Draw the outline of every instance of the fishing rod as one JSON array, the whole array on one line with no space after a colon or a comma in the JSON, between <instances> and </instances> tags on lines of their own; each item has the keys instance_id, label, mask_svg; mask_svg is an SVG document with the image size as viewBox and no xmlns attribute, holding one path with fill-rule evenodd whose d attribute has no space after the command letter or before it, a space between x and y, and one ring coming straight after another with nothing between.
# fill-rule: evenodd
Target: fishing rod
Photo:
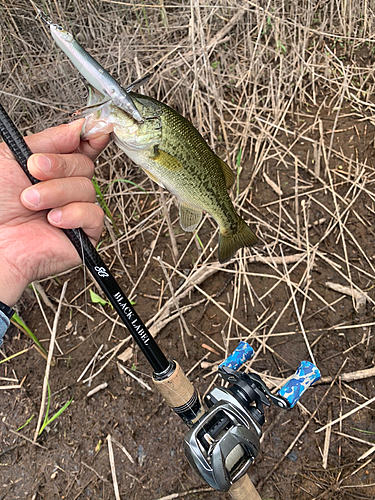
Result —
<instances>
[{"instance_id":1,"label":"fishing rod","mask_svg":"<svg viewBox=\"0 0 375 500\"><path fill-rule=\"evenodd\" d=\"M287 381L277 394L272 394L259 376L238 371L241 366L253 356L254 350L245 342L241 342L236 349L218 368L218 372L224 381L230 384L229 388L215 387L204 398L206 410L197 392L176 361L167 359L141 320L83 230L79 228L63 230L76 249L82 260L115 309L153 368L153 382L169 406L178 414L190 429L184 439L185 455L193 468L210 486L219 491L228 491L234 500L262 500L246 473L258 453L263 425L265 421L264 408L272 403L283 409L292 408L307 389L316 381L320 379L320 371L311 363L303 361L292 378ZM0 103L0 134L32 184L40 182L28 172L27 161L32 153L15 125Z\"/></svg>"}]
</instances>

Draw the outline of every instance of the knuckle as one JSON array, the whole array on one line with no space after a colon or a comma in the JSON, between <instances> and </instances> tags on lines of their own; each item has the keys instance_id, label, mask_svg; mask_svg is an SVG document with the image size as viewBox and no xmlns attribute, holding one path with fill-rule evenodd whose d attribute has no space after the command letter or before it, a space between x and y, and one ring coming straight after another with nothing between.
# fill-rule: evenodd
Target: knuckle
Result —
<instances>
[{"instance_id":1,"label":"knuckle","mask_svg":"<svg viewBox=\"0 0 375 500\"><path fill-rule=\"evenodd\" d=\"M70 176L79 176L86 177L90 179L92 178L94 171L94 166L91 160L85 155L77 153L73 153L68 155L56 155L57 159L56 163L56 167L60 175L65 177Z\"/></svg>"},{"instance_id":2,"label":"knuckle","mask_svg":"<svg viewBox=\"0 0 375 500\"><path fill-rule=\"evenodd\" d=\"M81 185L81 189L85 192L87 199L92 202L95 202L96 198L96 193L95 188L93 184L89 178L85 177L81 177L80 180Z\"/></svg>"}]
</instances>

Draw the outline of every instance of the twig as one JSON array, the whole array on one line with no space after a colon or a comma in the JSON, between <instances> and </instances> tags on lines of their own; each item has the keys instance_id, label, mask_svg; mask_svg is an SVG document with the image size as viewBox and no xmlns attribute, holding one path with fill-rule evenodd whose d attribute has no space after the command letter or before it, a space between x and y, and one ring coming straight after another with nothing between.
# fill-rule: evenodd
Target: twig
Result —
<instances>
[{"instance_id":1,"label":"twig","mask_svg":"<svg viewBox=\"0 0 375 500\"><path fill-rule=\"evenodd\" d=\"M355 299L356 303L356 309L359 310L364 308L366 304L367 300L367 298L365 294L353 288L341 285L336 283L326 282L325 285L326 286L331 289L343 294L351 296Z\"/></svg>"},{"instance_id":2,"label":"twig","mask_svg":"<svg viewBox=\"0 0 375 500\"><path fill-rule=\"evenodd\" d=\"M135 462L132 456L131 455L122 444L113 438L112 437L112 442L118 446L123 452L126 456L131 462L131 463L135 464Z\"/></svg>"},{"instance_id":3,"label":"twig","mask_svg":"<svg viewBox=\"0 0 375 500\"><path fill-rule=\"evenodd\" d=\"M374 367L367 369L349 373L345 373L339 376L339 380L343 381L344 382L349 382L363 379L375 376L375 367ZM325 376L320 379L317 383L318 384L326 384L332 382L333 378L333 377L329 376Z\"/></svg>"},{"instance_id":4,"label":"twig","mask_svg":"<svg viewBox=\"0 0 375 500\"><path fill-rule=\"evenodd\" d=\"M331 432L332 427L328 427L326 430L325 441L324 439L323 458L322 465L324 469L327 469L328 457L330 444ZM328 421L329 423L332 419L332 405L330 404L328 408Z\"/></svg>"},{"instance_id":5,"label":"twig","mask_svg":"<svg viewBox=\"0 0 375 500\"><path fill-rule=\"evenodd\" d=\"M199 488L201 489L196 489L184 491L179 493L173 493L173 494L162 497L161 497L157 500L172 500L186 496L199 494L200 493L209 492L213 490L210 488Z\"/></svg>"},{"instance_id":6,"label":"twig","mask_svg":"<svg viewBox=\"0 0 375 500\"><path fill-rule=\"evenodd\" d=\"M49 449L45 447L36 442L35 442L26 436L12 429L8 426L10 424L6 424L8 427L9 432L27 441L36 446L45 450L47 450Z\"/></svg>"},{"instance_id":7,"label":"twig","mask_svg":"<svg viewBox=\"0 0 375 500\"><path fill-rule=\"evenodd\" d=\"M170 217L169 210L168 210L165 198L163 188L159 187L159 192L161 197L163 210L164 218L167 222L168 229L172 247L172 250L175 263L176 262L178 261L179 255L177 246L176 239Z\"/></svg>"},{"instance_id":8,"label":"twig","mask_svg":"<svg viewBox=\"0 0 375 500\"><path fill-rule=\"evenodd\" d=\"M112 353L110 357L104 364L95 374L91 375L82 382L83 383L90 382L100 373L104 370L104 369L116 355L117 353L125 343L127 339L126 339L122 341L114 348Z\"/></svg>"},{"instance_id":9,"label":"twig","mask_svg":"<svg viewBox=\"0 0 375 500\"><path fill-rule=\"evenodd\" d=\"M83 377L93 362L95 361L104 345L105 344L101 344L101 345L96 352L81 374L77 380L77 382L81 382L80 381Z\"/></svg>"},{"instance_id":10,"label":"twig","mask_svg":"<svg viewBox=\"0 0 375 500\"><path fill-rule=\"evenodd\" d=\"M182 323L185 329L185 330L190 337L192 337L192 335L184 317L179 307L178 301L176 298L175 292L172 285L171 280L165 267L164 263L160 257L159 255L158 259L157 259L162 269L167 281L171 294L173 301L174 304L177 310Z\"/></svg>"},{"instance_id":11,"label":"twig","mask_svg":"<svg viewBox=\"0 0 375 500\"><path fill-rule=\"evenodd\" d=\"M103 383L99 385L98 386L87 393L86 397L88 398L92 396L101 390L106 389L104 388L108 387L108 383L106 382Z\"/></svg>"},{"instance_id":12,"label":"twig","mask_svg":"<svg viewBox=\"0 0 375 500\"><path fill-rule=\"evenodd\" d=\"M271 179L270 179L266 173L267 172L263 172L263 176L267 184L275 191L278 196L283 196L283 192L277 184Z\"/></svg>"},{"instance_id":13,"label":"twig","mask_svg":"<svg viewBox=\"0 0 375 500\"><path fill-rule=\"evenodd\" d=\"M327 424L319 429L314 432L318 433L324 430L329 427L334 425L339 422L343 421L343 420L364 408L375 401L375 397L374 397L369 400L365 402L357 407L352 409L352 410L338 418Z\"/></svg>"}]
</instances>

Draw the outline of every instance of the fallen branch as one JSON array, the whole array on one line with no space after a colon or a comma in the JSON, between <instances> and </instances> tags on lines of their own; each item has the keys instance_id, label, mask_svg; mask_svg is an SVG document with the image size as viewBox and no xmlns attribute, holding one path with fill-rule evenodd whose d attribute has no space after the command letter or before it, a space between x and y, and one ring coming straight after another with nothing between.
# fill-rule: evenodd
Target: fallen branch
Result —
<instances>
[{"instance_id":1,"label":"fallen branch","mask_svg":"<svg viewBox=\"0 0 375 500\"><path fill-rule=\"evenodd\" d=\"M254 263L254 262L274 264L274 265L289 264L297 262L305 257L306 257L306 253L300 253L296 254L282 257L276 257L270 256L264 257L260 255L256 255L247 257L246 260L247 263Z\"/></svg>"},{"instance_id":2,"label":"fallen branch","mask_svg":"<svg viewBox=\"0 0 375 500\"><path fill-rule=\"evenodd\" d=\"M264 172L263 175L264 179L269 186L273 189L278 196L283 196L283 192L277 184L271 179L270 179L268 175Z\"/></svg>"},{"instance_id":3,"label":"fallen branch","mask_svg":"<svg viewBox=\"0 0 375 500\"><path fill-rule=\"evenodd\" d=\"M359 310L364 308L366 304L367 298L367 297L364 293L353 288L334 283L328 282L324 284L329 288L340 293L353 297L356 302L356 310Z\"/></svg>"},{"instance_id":4,"label":"fallen branch","mask_svg":"<svg viewBox=\"0 0 375 500\"><path fill-rule=\"evenodd\" d=\"M375 367L374 367L367 369L349 373L345 373L339 376L339 380L343 382L349 382L357 380L359 380L375 376ZM323 377L315 384L324 384L331 383L334 377L330 376L325 376L327 377Z\"/></svg>"}]
</instances>

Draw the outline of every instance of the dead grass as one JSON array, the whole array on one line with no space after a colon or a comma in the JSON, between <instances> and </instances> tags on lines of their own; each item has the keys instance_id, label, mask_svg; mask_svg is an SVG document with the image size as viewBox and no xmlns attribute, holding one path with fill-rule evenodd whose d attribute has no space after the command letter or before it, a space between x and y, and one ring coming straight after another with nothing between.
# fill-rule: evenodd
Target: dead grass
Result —
<instances>
[{"instance_id":1,"label":"dead grass","mask_svg":"<svg viewBox=\"0 0 375 500\"><path fill-rule=\"evenodd\" d=\"M250 341L257 352L250 366L276 385L296 368L301 354L315 362L332 384L320 394L325 410L310 401L308 418L264 477L259 487L270 479L312 422L333 433L318 434L315 443L322 463L315 463L307 485L302 478L293 491L293 498L346 498L349 490L371 496L372 486L359 480L360 462L348 467L334 434L355 439L343 420L373 402L367 388L356 386L356 394L339 383L343 362L358 346L369 349L372 343L375 268L373 219L375 211L373 155L374 135L374 68L375 32L374 1L347 2L285 1L256 2L233 0L174 2L71 1L57 0L43 2L48 14L74 33L81 44L124 85L160 64L144 92L169 104L192 121L214 150L237 172L237 183L232 192L238 212L255 228L262 243L255 248L239 252L234 262L221 267L216 260L217 231L206 217L198 229L202 246L194 235L180 235L174 200L166 193L161 193L112 145L99 158L96 175L122 235L116 238L108 221L100 252L123 279L131 298L144 297L157 306L157 313L144 318L154 336L171 322L180 333L188 357L192 329L185 318L193 308L215 311L222 321L215 337L197 324L193 327L208 338L210 345L225 357L241 338ZM54 46L26 0L17 0L0 4L0 99L25 135L69 120L69 114L82 106L85 92L74 68ZM330 333L343 335L350 329L353 334L334 361L328 353ZM116 355L117 349L96 357L88 381ZM119 324L115 315L101 309L102 322L91 330L110 324L111 334ZM143 277L152 274L158 292L147 294L142 286ZM344 306L352 311L352 321L339 310L344 292L353 299ZM83 296L70 296L70 309L83 304L83 314L89 314ZM219 273L224 289L214 291L206 284ZM340 480L329 469L330 460L338 453ZM205 375L205 391L216 382L215 367ZM278 339L299 345L298 349L278 347ZM329 398L339 398L339 404L326 410ZM346 291L332 291L325 277ZM370 368L365 362L342 373ZM110 454L112 473L115 479L114 453ZM136 280L129 271L129 264L138 271ZM191 362L193 376L200 364ZM272 369L264 365L264 359L272 360ZM343 496L329 496L333 490ZM41 283L48 290L50 281ZM357 297L365 297L360 306ZM374 482L373 470L369 477Z\"/></svg>"}]
</instances>

